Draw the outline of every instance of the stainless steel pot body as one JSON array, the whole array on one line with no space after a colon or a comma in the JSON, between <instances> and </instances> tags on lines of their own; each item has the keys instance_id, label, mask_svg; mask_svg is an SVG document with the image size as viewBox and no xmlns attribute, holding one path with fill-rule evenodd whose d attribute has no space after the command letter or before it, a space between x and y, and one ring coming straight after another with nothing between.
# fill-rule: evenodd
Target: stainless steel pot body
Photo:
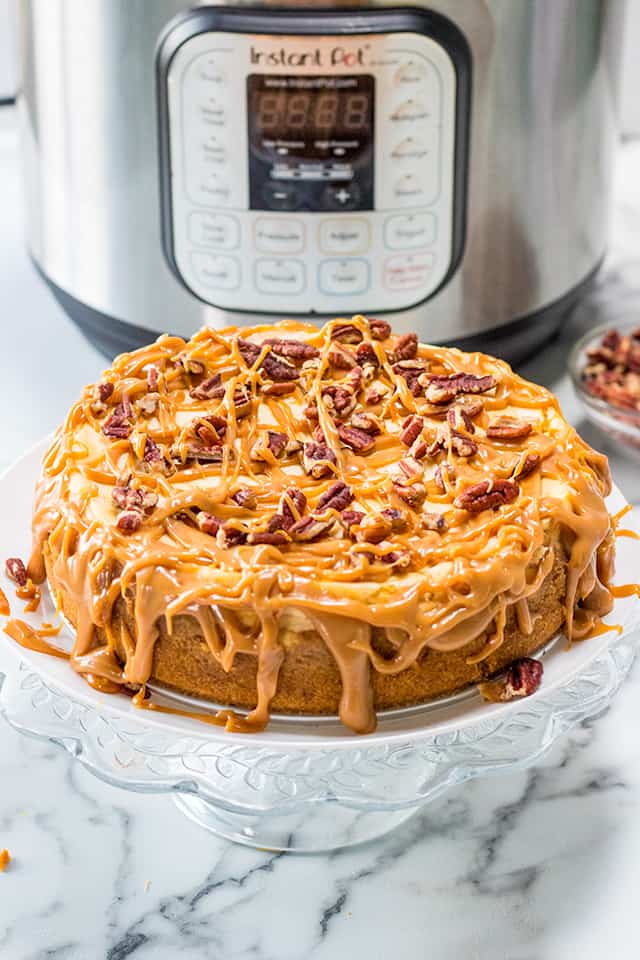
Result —
<instances>
[{"instance_id":1,"label":"stainless steel pot body","mask_svg":"<svg viewBox=\"0 0 640 960\"><path fill-rule=\"evenodd\" d=\"M448 18L467 41L472 71L466 159L465 220L461 257L451 275L435 294L419 304L389 314L398 330L417 329L423 339L444 342L480 334L534 314L571 293L595 268L605 251L612 148L615 134L616 71L621 3L611 0L432 0L427 9ZM203 324L216 326L253 321L259 311L240 312L209 306L191 292L171 268L163 248L158 133L157 47L169 21L192 5L176 0L19 0L22 74L19 100L23 130L29 247L39 269L57 288L91 310L147 330L189 334ZM291 312L290 300L271 301L270 314ZM367 2L366 10L390 10L391 4ZM354 3L330 8L358 12L366 6ZM281 2L277 6L301 13L301 5ZM247 9L268 10L270 6L253 3Z\"/></svg>"}]
</instances>

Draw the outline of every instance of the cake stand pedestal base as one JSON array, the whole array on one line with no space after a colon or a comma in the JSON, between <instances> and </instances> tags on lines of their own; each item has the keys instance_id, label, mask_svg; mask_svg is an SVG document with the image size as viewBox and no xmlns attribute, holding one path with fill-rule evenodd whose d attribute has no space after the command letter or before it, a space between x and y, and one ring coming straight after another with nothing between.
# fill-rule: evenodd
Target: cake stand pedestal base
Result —
<instances>
[{"instance_id":1,"label":"cake stand pedestal base","mask_svg":"<svg viewBox=\"0 0 640 960\"><path fill-rule=\"evenodd\" d=\"M175 794L173 799L179 810L195 822L216 835L233 842L264 850L304 853L320 853L358 844L377 838L389 832L413 816L419 808L413 807L397 811L366 811L350 809L327 800L301 811L287 814L247 814L229 813L198 797L186 794Z\"/></svg>"}]
</instances>

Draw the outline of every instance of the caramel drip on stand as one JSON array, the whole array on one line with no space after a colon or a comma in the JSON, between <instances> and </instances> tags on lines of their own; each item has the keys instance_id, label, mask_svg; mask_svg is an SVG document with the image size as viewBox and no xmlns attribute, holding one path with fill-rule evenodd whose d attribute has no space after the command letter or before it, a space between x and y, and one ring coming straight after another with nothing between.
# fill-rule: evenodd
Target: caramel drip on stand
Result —
<instances>
[{"instance_id":1,"label":"caramel drip on stand","mask_svg":"<svg viewBox=\"0 0 640 960\"><path fill-rule=\"evenodd\" d=\"M7 597L3 590L0 587L0 615L9 616L11 611L10 610L10 605Z\"/></svg>"},{"instance_id":2,"label":"caramel drip on stand","mask_svg":"<svg viewBox=\"0 0 640 960\"><path fill-rule=\"evenodd\" d=\"M55 657L63 659L69 659L70 654L47 642L43 635L38 631L34 630L31 626L24 621L19 619L12 619L7 622L3 629L5 633L21 647L37 652L49 654Z\"/></svg>"},{"instance_id":3,"label":"caramel drip on stand","mask_svg":"<svg viewBox=\"0 0 640 960\"><path fill-rule=\"evenodd\" d=\"M541 586L558 552L568 557L565 617L567 636L585 636L611 607L614 528L603 501L611 486L606 458L593 451L565 421L552 394L520 378L504 363L482 354L421 345L416 353L429 378L461 374L494 378L481 395L468 435L478 447L470 457L459 455L447 426L447 410L468 400L429 403L423 389L412 390L393 354L407 338L376 339L372 323L360 316L316 327L293 322L219 331L204 328L188 342L166 335L146 348L118 357L101 382L111 393L104 404L96 402L96 388L85 388L45 455L33 519L33 553L27 570L34 583L43 581L48 554L53 592L74 602L77 620L71 665L94 685L144 687L151 676L154 648L163 624L169 633L175 616L195 617L211 655L228 672L239 653L257 657L256 707L245 721L224 710L216 720L234 729L258 729L266 724L284 656L279 631L316 629L337 663L343 687L340 715L350 728L364 733L375 728L370 671L395 674L414 664L425 647L445 651L460 649L484 633L486 644L471 660L478 663L500 647L511 608L523 633L534 630L527 599ZM198 528L201 512L246 531L264 531L285 500L297 519L297 508L286 492L294 488L305 493L307 517L337 479L347 484L354 498L348 507L370 516L390 507L403 511L406 526L377 543L350 536L329 507L321 515L335 521L332 531L312 541L231 546ZM333 362L334 336L348 323L373 353L375 362L357 368L365 381L351 390L356 413L374 413L380 427L370 452L358 453L338 435L351 414L341 419L326 388L348 390L354 375ZM400 437L410 414L423 418L423 438L437 444L435 452L409 465L426 491L426 503L409 508L392 481L412 453ZM271 430L305 444L319 427L335 457L321 477L308 472L298 451L276 456L266 443ZM453 502L477 483L515 480L518 496L497 508L469 511ZM141 489L157 498L135 532L120 530L114 487ZM214 461L191 456L196 421L223 417L226 428ZM272 337L301 342L318 353L310 365L275 354L265 341ZM501 417L524 419L532 426L527 436L500 440L487 435L487 428ZM274 395L265 359L296 364L297 379ZM105 436L104 429L118 404L124 405L129 436ZM372 628L388 636L395 654L387 660L372 645ZM219 374L221 388L213 399L198 399L197 387ZM255 500L243 507L232 498L239 488L249 488ZM258 346L259 354L244 361L239 337ZM379 390L375 403L364 400L369 381ZM138 706L163 710L140 692ZM162 459L144 459L149 440ZM443 515L444 532L424 521ZM306 418L308 404L316 409L317 423ZM157 384L148 385L150 367L157 371ZM519 476L529 457L535 466Z\"/></svg>"}]
</instances>

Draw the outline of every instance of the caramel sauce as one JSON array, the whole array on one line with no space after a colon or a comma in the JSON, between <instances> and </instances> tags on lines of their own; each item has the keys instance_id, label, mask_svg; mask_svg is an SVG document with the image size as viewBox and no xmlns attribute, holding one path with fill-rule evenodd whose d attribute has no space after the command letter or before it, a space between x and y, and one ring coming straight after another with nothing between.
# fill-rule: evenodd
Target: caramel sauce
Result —
<instances>
[{"instance_id":1,"label":"caramel sauce","mask_svg":"<svg viewBox=\"0 0 640 960\"><path fill-rule=\"evenodd\" d=\"M590 639L614 631L620 635L623 631L622 625L614 624L608 624L602 621L600 621L592 627L589 633L585 635L586 636L580 639Z\"/></svg>"},{"instance_id":2,"label":"caramel sauce","mask_svg":"<svg viewBox=\"0 0 640 960\"><path fill-rule=\"evenodd\" d=\"M120 693L122 692L122 688L121 684L116 683L104 677L90 673L84 673L83 676L87 684L99 692L110 694Z\"/></svg>"},{"instance_id":3,"label":"caramel sauce","mask_svg":"<svg viewBox=\"0 0 640 960\"><path fill-rule=\"evenodd\" d=\"M609 590L615 598L624 598L632 596L640 597L640 584L635 584L630 584L615 586L617 585L609 585Z\"/></svg>"},{"instance_id":4,"label":"caramel sauce","mask_svg":"<svg viewBox=\"0 0 640 960\"><path fill-rule=\"evenodd\" d=\"M35 612L37 610L41 600L41 589L34 584L30 577L26 585L17 587L16 592L16 596L20 599L24 599L28 601L23 610L27 613Z\"/></svg>"},{"instance_id":5,"label":"caramel sauce","mask_svg":"<svg viewBox=\"0 0 640 960\"><path fill-rule=\"evenodd\" d=\"M0 850L0 872L4 872L7 868L11 861L11 856L7 848Z\"/></svg>"},{"instance_id":6,"label":"caramel sauce","mask_svg":"<svg viewBox=\"0 0 640 960\"><path fill-rule=\"evenodd\" d=\"M11 612L9 602L7 597L4 591L0 587L0 615L9 616Z\"/></svg>"},{"instance_id":7,"label":"caramel sauce","mask_svg":"<svg viewBox=\"0 0 640 960\"><path fill-rule=\"evenodd\" d=\"M48 643L44 638L40 631L34 630L29 624L19 619L13 619L8 621L4 628L4 632L19 645L26 649L41 653L45 653L63 659L69 659L69 654L62 650Z\"/></svg>"},{"instance_id":8,"label":"caramel sauce","mask_svg":"<svg viewBox=\"0 0 640 960\"><path fill-rule=\"evenodd\" d=\"M73 601L77 623L71 664L81 675L142 688L151 676L159 623L180 616L196 617L211 656L228 672L238 652L258 658L256 707L246 720L226 711L202 719L235 729L260 729L266 724L284 656L280 632L292 617L321 636L335 660L342 682L341 718L351 729L364 733L375 728L370 670L393 676L414 664L425 647L452 652L486 632L487 642L473 660L484 659L500 647L511 607L525 632L534 630L527 604L551 570L556 552L567 555L565 627L568 638L586 636L612 605L611 579L616 525L626 510L610 519L604 501L611 484L606 458L592 450L563 418L553 394L516 376L507 364L483 354L419 345L417 357L431 376L463 374L494 378L469 433L478 449L469 457L458 456L451 438L416 466L427 496L424 507L408 508L392 480L410 451L400 438L407 415L423 417L423 436L431 442L445 426L448 405L432 404L412 390L390 356L399 339L373 340L368 319L358 316L349 321L375 354L371 377L383 392L372 406L364 403L364 390L353 391L355 410L374 413L382 427L371 452L363 456L340 441L337 416L326 398L327 386L344 389L351 374L329 363L333 332L343 319L318 328L289 321L243 329L201 330L189 342L166 335L146 348L118 357L102 381L114 387L105 411L90 386L71 410L44 457L33 519L33 553L27 569L34 582L43 582L48 554L53 593ZM403 510L407 526L378 543L354 542L337 521L329 535L311 542L228 546L196 526L200 510L262 532L292 486L305 494L309 516L336 478L344 482L354 495L350 507L371 515L390 507ZM310 368L298 367L298 378L286 396L267 395L260 364L270 351L264 340L275 336L301 341L319 352ZM458 496L480 481L513 478L531 453L538 458L534 471L518 480L516 499L496 508L471 513L455 504ZM310 443L318 426L335 457L321 478L307 472L297 452L279 457L263 451L268 429ZM134 533L120 531L112 491L124 482L157 495L157 502ZM186 457L197 418L223 417L226 424L219 460L204 463ZM528 420L532 427L526 438L489 439L486 429L500 414ZM113 608L122 597L136 629L120 638L126 654L123 666L113 654ZM132 405L127 438L104 436L105 419L123 402ZM200 400L189 391L215 373L221 375L221 396ZM148 394L147 369L157 368L156 409L147 415L135 405ZM383 658L372 645L372 627L396 639L394 657ZM423 511L442 513L447 528L441 533L424 526ZM240 507L231 497L243 485L255 494L255 507ZM246 362L239 351L238 336L260 347L254 363ZM162 463L143 460L148 439L162 452ZM179 713L141 698L140 707ZM317 425L303 413L310 402L317 409ZM395 554L406 559L403 568L384 561ZM244 409L235 406L239 390L248 396ZM436 465L443 471L441 487L435 481Z\"/></svg>"},{"instance_id":9,"label":"caramel sauce","mask_svg":"<svg viewBox=\"0 0 640 960\"><path fill-rule=\"evenodd\" d=\"M267 724L251 720L235 713L231 710L227 709L208 714L188 711L156 703L147 693L143 686L132 698L133 705L137 708L196 720L207 724L226 728L226 732L239 733L250 733L261 732Z\"/></svg>"}]
</instances>

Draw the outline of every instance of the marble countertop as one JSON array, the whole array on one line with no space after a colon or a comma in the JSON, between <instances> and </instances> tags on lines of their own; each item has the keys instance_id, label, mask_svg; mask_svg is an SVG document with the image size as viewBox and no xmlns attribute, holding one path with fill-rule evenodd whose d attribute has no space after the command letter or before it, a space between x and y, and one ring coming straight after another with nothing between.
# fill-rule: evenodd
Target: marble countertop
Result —
<instances>
[{"instance_id":1,"label":"marble countertop","mask_svg":"<svg viewBox=\"0 0 640 960\"><path fill-rule=\"evenodd\" d=\"M438 960L598 960L604 955L626 960L638 958L635 896L640 868L640 740L637 735L640 669L637 665L609 712L560 741L538 767L456 787L385 839L351 850L311 857L266 853L230 845L201 830L178 812L168 798L131 794L99 782L55 746L21 737L6 725L0 725L0 848L7 846L15 858L0 879L0 956L5 960L251 960L353 960L357 958L412 960L428 956ZM4 466L58 423L83 383L92 380L105 365L52 300L24 253L16 138L11 111L0 111L0 292L5 319L0 395L3 441L0 466ZM590 442L609 453L615 479L630 500L639 503L638 466L619 455L602 435L583 422L564 371L567 349L582 326L614 316L621 306L640 303L640 179L640 142L620 147L611 251L596 287L555 341L522 370L558 392L564 411Z\"/></svg>"}]
</instances>

